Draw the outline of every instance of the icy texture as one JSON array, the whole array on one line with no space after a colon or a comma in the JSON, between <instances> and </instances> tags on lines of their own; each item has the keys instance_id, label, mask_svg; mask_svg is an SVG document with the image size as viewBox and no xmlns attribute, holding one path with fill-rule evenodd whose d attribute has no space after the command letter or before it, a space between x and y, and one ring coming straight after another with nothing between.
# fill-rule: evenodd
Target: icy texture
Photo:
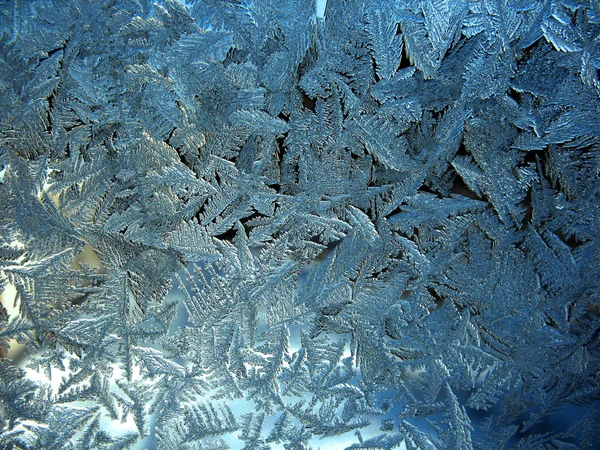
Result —
<instances>
[{"instance_id":1,"label":"icy texture","mask_svg":"<svg viewBox=\"0 0 600 450\"><path fill-rule=\"evenodd\" d=\"M212 449L397 448L419 449L594 448L600 426L600 319L599 176L600 164L600 9L598 1L483 0L327 1L324 19L316 17L313 1L234 0L178 1L114 0L6 0L0 6L0 289L9 310L16 289L16 311L0 312L0 400L0 448L5 449Z\"/></svg>"}]
</instances>

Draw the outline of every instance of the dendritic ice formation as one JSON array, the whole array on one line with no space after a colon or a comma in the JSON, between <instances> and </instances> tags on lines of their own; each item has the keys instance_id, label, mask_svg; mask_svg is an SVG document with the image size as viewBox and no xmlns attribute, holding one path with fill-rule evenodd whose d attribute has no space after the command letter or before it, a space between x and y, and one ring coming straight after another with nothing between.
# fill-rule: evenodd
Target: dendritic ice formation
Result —
<instances>
[{"instance_id":1,"label":"dendritic ice formation","mask_svg":"<svg viewBox=\"0 0 600 450\"><path fill-rule=\"evenodd\" d=\"M338 449L563 449L596 448L600 426L600 250L598 238L600 223L600 3L594 0L328 0L322 19L311 0L190 0L6 0L0 3L0 289L5 307L0 307L0 449Z\"/></svg>"}]
</instances>

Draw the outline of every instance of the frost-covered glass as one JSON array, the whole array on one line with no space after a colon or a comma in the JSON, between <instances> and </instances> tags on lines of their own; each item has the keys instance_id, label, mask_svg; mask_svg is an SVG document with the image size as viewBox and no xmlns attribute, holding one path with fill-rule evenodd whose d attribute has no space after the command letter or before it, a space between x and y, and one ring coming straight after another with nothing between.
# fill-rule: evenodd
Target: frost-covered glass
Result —
<instances>
[{"instance_id":1,"label":"frost-covered glass","mask_svg":"<svg viewBox=\"0 0 600 450\"><path fill-rule=\"evenodd\" d=\"M600 142L600 3L595 0L328 0L325 9L311 0L7 0L0 2L0 307L0 449L451 449L597 449L600 426Z\"/></svg>"}]
</instances>

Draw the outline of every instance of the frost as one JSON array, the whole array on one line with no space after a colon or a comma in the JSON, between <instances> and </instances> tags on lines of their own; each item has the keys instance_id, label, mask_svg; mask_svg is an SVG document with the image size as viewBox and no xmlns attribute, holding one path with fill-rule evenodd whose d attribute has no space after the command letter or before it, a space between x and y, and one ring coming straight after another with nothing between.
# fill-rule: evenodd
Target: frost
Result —
<instances>
[{"instance_id":1,"label":"frost","mask_svg":"<svg viewBox=\"0 0 600 450\"><path fill-rule=\"evenodd\" d=\"M0 291L0 448L135 449L405 448L409 449L592 448L597 444L600 359L599 268L600 11L594 1L432 0L385 1L221 1L213 0L9 1L0 10Z\"/></svg>"}]
</instances>

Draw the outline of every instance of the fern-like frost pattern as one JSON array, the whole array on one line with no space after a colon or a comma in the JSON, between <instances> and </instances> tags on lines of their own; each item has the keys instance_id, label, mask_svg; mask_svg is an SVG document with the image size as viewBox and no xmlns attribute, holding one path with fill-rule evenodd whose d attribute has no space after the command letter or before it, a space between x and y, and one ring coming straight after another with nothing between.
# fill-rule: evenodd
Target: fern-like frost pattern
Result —
<instances>
[{"instance_id":1,"label":"fern-like frost pattern","mask_svg":"<svg viewBox=\"0 0 600 450\"><path fill-rule=\"evenodd\" d=\"M267 0L73 0L5 0L0 6L0 341L0 449L20 449L550 449L597 449L600 426L600 208L600 6L595 0L344 0L275 2Z\"/></svg>"}]
</instances>

